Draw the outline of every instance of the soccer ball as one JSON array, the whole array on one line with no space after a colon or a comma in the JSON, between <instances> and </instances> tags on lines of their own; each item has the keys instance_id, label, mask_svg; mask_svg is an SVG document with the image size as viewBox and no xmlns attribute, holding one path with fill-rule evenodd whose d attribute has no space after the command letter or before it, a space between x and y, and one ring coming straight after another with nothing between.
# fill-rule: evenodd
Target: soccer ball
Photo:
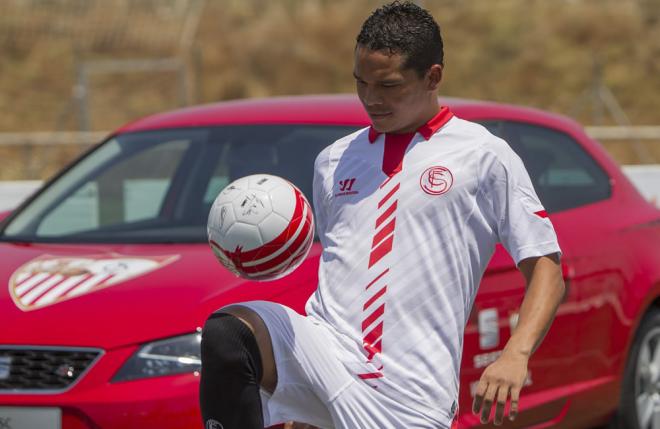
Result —
<instances>
[{"instance_id":1,"label":"soccer ball","mask_svg":"<svg viewBox=\"0 0 660 429\"><path fill-rule=\"evenodd\" d=\"M237 179L222 190L215 199L209 214L207 230L210 245L219 262L235 274L246 279L263 281L278 279L290 273L305 259L312 245L314 234L314 224L312 210L307 200L299 189L283 178L266 174L256 174Z\"/></svg>"}]
</instances>

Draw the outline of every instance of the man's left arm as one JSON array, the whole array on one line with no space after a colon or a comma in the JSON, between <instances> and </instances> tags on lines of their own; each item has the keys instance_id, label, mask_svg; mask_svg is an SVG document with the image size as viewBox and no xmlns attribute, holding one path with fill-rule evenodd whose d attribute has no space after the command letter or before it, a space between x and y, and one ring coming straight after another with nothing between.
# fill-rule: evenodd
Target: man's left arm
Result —
<instances>
[{"instance_id":1,"label":"man's left arm","mask_svg":"<svg viewBox=\"0 0 660 429\"><path fill-rule=\"evenodd\" d=\"M509 419L513 420L517 416L519 396L527 375L528 360L540 344L549 329L558 307L565 293L565 287L558 255L554 254L546 256L527 258L519 262L519 268L524 276L527 284L526 291L520 310L518 323L499 358L485 369L478 384L473 404L473 412L477 414L481 413L481 423L487 423L490 418L492 404L496 403L494 423L498 425L502 424L506 402L510 395L511 401Z\"/></svg>"}]
</instances>

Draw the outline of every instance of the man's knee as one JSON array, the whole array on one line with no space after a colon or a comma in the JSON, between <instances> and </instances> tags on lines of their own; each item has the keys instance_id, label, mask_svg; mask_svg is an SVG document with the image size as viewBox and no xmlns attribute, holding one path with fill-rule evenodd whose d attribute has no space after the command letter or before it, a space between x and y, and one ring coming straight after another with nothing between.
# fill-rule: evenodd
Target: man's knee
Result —
<instances>
[{"instance_id":1,"label":"man's knee","mask_svg":"<svg viewBox=\"0 0 660 429\"><path fill-rule=\"evenodd\" d=\"M226 372L251 375L257 383L260 383L263 375L263 367L261 359L261 354L252 330L241 320L229 313L220 312L212 314L207 320L202 331L201 351L202 360L206 367L213 366L221 367Z\"/></svg>"},{"instance_id":2,"label":"man's knee","mask_svg":"<svg viewBox=\"0 0 660 429\"><path fill-rule=\"evenodd\" d=\"M223 313L214 313L207 320L202 331L201 351L202 365L199 392L200 408L206 427L219 425L228 429L263 428L263 421L259 386L263 373L260 352L254 335L246 324L231 314Z\"/></svg>"},{"instance_id":3,"label":"man's knee","mask_svg":"<svg viewBox=\"0 0 660 429\"><path fill-rule=\"evenodd\" d=\"M259 315L253 310L240 304L235 304L222 308L217 314L229 314L237 318L244 323L253 334L259 348L262 367L262 372L261 385L267 391L273 393L276 387L278 378L273 349L271 335L266 325Z\"/></svg>"},{"instance_id":4,"label":"man's knee","mask_svg":"<svg viewBox=\"0 0 660 429\"><path fill-rule=\"evenodd\" d=\"M256 312L249 308L238 304L234 304L221 308L216 314L229 314L237 318L247 325L255 336L258 334L260 329L265 327L260 317Z\"/></svg>"}]
</instances>

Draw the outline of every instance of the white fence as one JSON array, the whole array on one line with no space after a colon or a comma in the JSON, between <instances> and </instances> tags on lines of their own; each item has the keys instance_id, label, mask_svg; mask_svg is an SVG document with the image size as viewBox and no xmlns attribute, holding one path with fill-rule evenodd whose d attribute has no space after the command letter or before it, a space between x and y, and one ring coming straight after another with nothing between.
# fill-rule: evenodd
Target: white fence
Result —
<instances>
[{"instance_id":1,"label":"white fence","mask_svg":"<svg viewBox=\"0 0 660 429\"><path fill-rule=\"evenodd\" d=\"M623 166L623 171L632 181L646 198L655 203L658 208L660 208L660 164L655 165L639 165ZM6 181L0 183L0 212L10 210L15 207L26 198L30 196L40 185L41 181Z\"/></svg>"},{"instance_id":2,"label":"white fence","mask_svg":"<svg viewBox=\"0 0 660 429\"><path fill-rule=\"evenodd\" d=\"M660 209L660 164L655 165L635 165L623 166L623 171L631 180L639 190L641 194L654 203Z\"/></svg>"},{"instance_id":3,"label":"white fence","mask_svg":"<svg viewBox=\"0 0 660 429\"><path fill-rule=\"evenodd\" d=\"M0 183L0 212L10 210L19 204L28 197L41 185L41 181L4 181Z\"/></svg>"}]
</instances>

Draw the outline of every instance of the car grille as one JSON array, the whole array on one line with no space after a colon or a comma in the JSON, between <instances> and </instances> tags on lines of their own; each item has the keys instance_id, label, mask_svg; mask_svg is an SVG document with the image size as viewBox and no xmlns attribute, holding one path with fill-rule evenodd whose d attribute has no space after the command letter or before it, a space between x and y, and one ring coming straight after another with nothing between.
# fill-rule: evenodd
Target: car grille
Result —
<instances>
[{"instance_id":1,"label":"car grille","mask_svg":"<svg viewBox=\"0 0 660 429\"><path fill-rule=\"evenodd\" d=\"M0 393L8 391L15 393L48 393L66 390L72 386L91 366L102 353L99 349L76 348L27 347L18 346L0 346Z\"/></svg>"}]
</instances>

